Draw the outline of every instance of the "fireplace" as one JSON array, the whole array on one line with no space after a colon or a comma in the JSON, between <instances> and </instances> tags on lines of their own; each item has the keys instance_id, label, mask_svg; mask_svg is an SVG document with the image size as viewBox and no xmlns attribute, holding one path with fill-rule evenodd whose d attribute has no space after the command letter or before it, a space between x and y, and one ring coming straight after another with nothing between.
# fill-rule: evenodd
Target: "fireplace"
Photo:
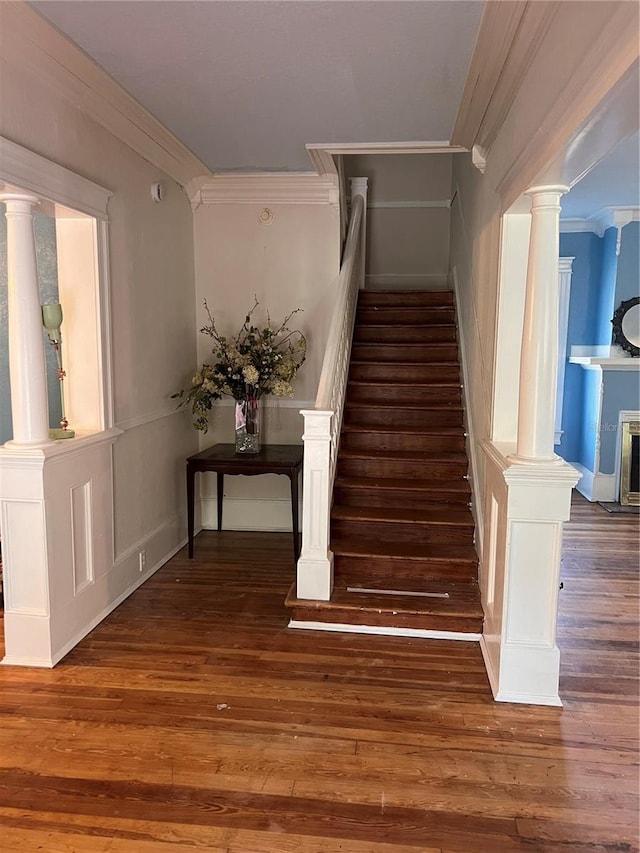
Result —
<instances>
[{"instance_id":1,"label":"fireplace","mask_svg":"<svg viewBox=\"0 0 640 853\"><path fill-rule=\"evenodd\" d=\"M622 429L620 471L620 505L640 506L640 420L624 420L621 424Z\"/></svg>"}]
</instances>

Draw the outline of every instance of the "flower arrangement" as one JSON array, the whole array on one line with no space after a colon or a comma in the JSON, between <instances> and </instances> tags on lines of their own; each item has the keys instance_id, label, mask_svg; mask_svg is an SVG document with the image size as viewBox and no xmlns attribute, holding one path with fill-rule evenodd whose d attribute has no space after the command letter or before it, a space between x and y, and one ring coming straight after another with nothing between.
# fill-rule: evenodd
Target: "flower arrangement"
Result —
<instances>
[{"instance_id":1,"label":"flower arrangement","mask_svg":"<svg viewBox=\"0 0 640 853\"><path fill-rule=\"evenodd\" d=\"M221 336L205 299L204 305L209 321L200 331L213 339L214 363L204 363L193 377L190 388L182 390L171 396L182 399L179 405L191 407L194 427L206 433L208 429L208 418L214 402L226 394L237 400L256 400L269 393L280 397L293 397L292 381L306 358L306 339L299 330L291 330L287 324L302 309L297 309L288 314L277 328L273 328L268 313L266 326L260 327L254 324L252 318L259 304L256 297L254 304L246 316L242 326L236 335L229 337Z\"/></svg>"}]
</instances>

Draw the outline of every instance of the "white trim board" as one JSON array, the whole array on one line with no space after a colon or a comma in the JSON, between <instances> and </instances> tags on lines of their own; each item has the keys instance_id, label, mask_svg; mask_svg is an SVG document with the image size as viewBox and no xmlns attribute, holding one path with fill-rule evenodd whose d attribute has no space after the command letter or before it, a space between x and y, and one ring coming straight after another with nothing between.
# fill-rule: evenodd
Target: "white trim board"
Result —
<instances>
[{"instance_id":1,"label":"white trim board","mask_svg":"<svg viewBox=\"0 0 640 853\"><path fill-rule=\"evenodd\" d=\"M306 148L312 158L314 153L318 150L334 155L394 154L421 154L462 153L467 151L468 149L445 140L432 141L380 142L356 143L308 143Z\"/></svg>"},{"instance_id":2,"label":"white trim board","mask_svg":"<svg viewBox=\"0 0 640 853\"><path fill-rule=\"evenodd\" d=\"M320 631L363 634L421 639L434 639L458 641L479 642L482 635L474 633L467 633L431 630L360 625L341 623L327 623L315 621L304 621L291 619L288 624L289 628L304 630L315 630Z\"/></svg>"},{"instance_id":3,"label":"white trim board","mask_svg":"<svg viewBox=\"0 0 640 853\"><path fill-rule=\"evenodd\" d=\"M4 182L19 190L28 190L38 196L74 209L98 219L107 219L107 205L112 192L77 174L15 143L0 135L0 182Z\"/></svg>"},{"instance_id":4,"label":"white trim board","mask_svg":"<svg viewBox=\"0 0 640 853\"><path fill-rule=\"evenodd\" d=\"M457 321L456 325L459 350L459 358L462 376L462 392L465 428L466 437L465 442L469 466L468 477L471 490L471 510L476 526L474 540L474 544L479 557L479 567L482 562L484 543L484 496L476 493L476 472L480 470L478 463L478 454L476 438L476 430L471 408L467 399L467 390L469 386L467 354L468 344L463 332L460 288L455 265L451 272Z\"/></svg>"},{"instance_id":5,"label":"white trim board","mask_svg":"<svg viewBox=\"0 0 640 853\"><path fill-rule=\"evenodd\" d=\"M451 199L443 200L404 200L386 201L384 200L367 202L367 209L418 209L441 208L449 209L451 206Z\"/></svg>"},{"instance_id":6,"label":"white trim board","mask_svg":"<svg viewBox=\"0 0 640 853\"><path fill-rule=\"evenodd\" d=\"M186 188L193 210L202 205L219 204L322 204L339 205L339 188L337 175L319 175L312 173L286 173L249 173L219 174L194 180Z\"/></svg>"}]
</instances>

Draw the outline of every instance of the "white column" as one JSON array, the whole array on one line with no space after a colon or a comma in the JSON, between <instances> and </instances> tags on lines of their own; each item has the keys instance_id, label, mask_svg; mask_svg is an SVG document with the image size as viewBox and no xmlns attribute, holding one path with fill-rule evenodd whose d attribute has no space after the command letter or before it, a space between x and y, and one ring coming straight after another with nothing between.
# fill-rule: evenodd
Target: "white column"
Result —
<instances>
[{"instance_id":1,"label":"white column","mask_svg":"<svg viewBox=\"0 0 640 853\"><path fill-rule=\"evenodd\" d=\"M531 197L531 230L528 259L524 324L520 371L518 423L516 461L530 463L548 463L558 458L554 453L554 435L558 350L558 326L559 292L558 274L559 258L559 229L560 197L570 189L563 185L531 187L525 194Z\"/></svg>"},{"instance_id":2,"label":"white column","mask_svg":"<svg viewBox=\"0 0 640 853\"><path fill-rule=\"evenodd\" d=\"M0 193L0 200L6 203L8 262L8 306L9 352L13 431L12 446L30 446L48 443L48 409L45 360L41 311L37 273L32 207L40 201L34 196L22 193Z\"/></svg>"}]
</instances>

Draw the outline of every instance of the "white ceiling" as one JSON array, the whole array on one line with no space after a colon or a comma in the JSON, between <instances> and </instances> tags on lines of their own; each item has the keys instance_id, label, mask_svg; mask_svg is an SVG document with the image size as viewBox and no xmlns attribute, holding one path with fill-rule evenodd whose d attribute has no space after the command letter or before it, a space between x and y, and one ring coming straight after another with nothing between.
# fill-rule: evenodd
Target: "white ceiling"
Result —
<instances>
[{"instance_id":1,"label":"white ceiling","mask_svg":"<svg viewBox=\"0 0 640 853\"><path fill-rule=\"evenodd\" d=\"M483 3L476 0L255 0L87 0L35 0L30 5L70 37L212 170L312 170L305 143L348 143L449 140L481 19Z\"/></svg>"},{"instance_id":2,"label":"white ceiling","mask_svg":"<svg viewBox=\"0 0 640 853\"><path fill-rule=\"evenodd\" d=\"M604 207L640 207L640 137L637 132L622 141L579 182L561 200L562 209L561 218L588 218Z\"/></svg>"}]
</instances>

